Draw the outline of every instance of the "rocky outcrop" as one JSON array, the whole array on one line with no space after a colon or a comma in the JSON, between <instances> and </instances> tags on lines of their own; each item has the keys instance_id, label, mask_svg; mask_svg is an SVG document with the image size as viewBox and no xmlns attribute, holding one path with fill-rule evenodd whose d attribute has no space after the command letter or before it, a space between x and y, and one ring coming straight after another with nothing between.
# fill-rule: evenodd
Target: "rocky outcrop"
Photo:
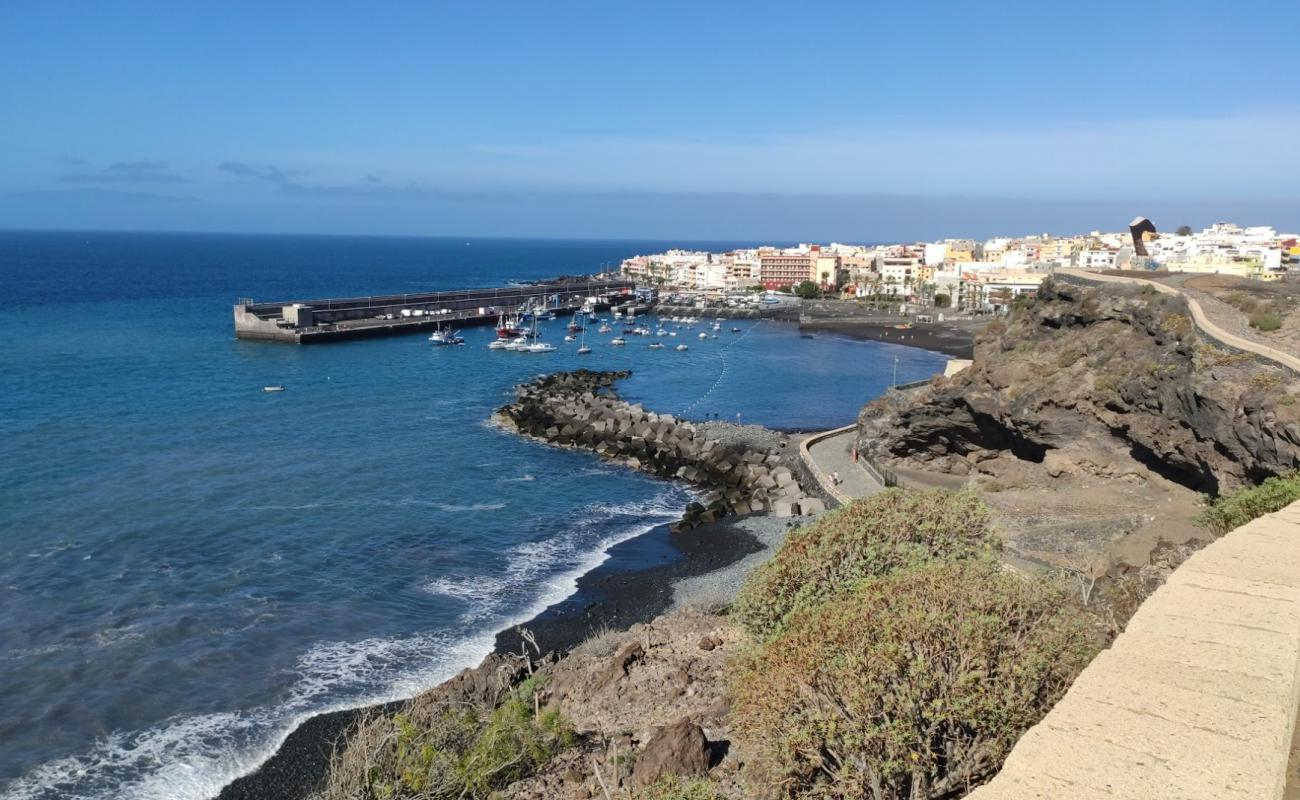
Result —
<instances>
[{"instance_id":1,"label":"rocky outcrop","mask_svg":"<svg viewBox=\"0 0 1300 800\"><path fill-rule=\"evenodd\" d=\"M1136 289L1109 287L1088 289L1047 281L1036 302L1004 323L994 323L977 342L974 365L911 396L890 395L867 406L859 417L858 449L879 461L963 475L981 473L1000 458L1039 464L1052 478L1079 472L1123 477L1146 469L1198 491L1219 492L1300 466L1300 392L1293 375L1273 365L1216 347L1197 336L1182 299Z\"/></svg>"},{"instance_id":2,"label":"rocky outcrop","mask_svg":"<svg viewBox=\"0 0 1300 800\"><path fill-rule=\"evenodd\" d=\"M497 420L522 434L557 445L585 448L603 457L664 478L677 479L708 490L702 502L689 504L682 522L686 526L713 521L729 514L771 511L783 517L801 513L800 504L819 505L808 501L796 477L777 453L756 451L708 438L692 423L664 414L658 414L619 399L613 386L630 372L597 372L581 370L550 375L519 387L515 401L498 410Z\"/></svg>"},{"instance_id":3,"label":"rocky outcrop","mask_svg":"<svg viewBox=\"0 0 1300 800\"><path fill-rule=\"evenodd\" d=\"M710 746L701 727L684 718L657 730L637 756L632 776L633 786L644 788L667 776L693 777L706 774L709 768Z\"/></svg>"}]
</instances>

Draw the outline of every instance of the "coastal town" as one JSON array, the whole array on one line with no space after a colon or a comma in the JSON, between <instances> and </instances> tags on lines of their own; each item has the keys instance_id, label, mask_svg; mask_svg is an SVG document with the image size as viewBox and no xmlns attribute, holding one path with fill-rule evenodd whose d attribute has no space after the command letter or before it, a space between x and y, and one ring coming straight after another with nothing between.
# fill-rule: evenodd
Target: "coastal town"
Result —
<instances>
[{"instance_id":1,"label":"coastal town","mask_svg":"<svg viewBox=\"0 0 1300 800\"><path fill-rule=\"evenodd\" d=\"M703 299L718 299L756 289L791 292L810 297L868 298L979 313L1003 312L1018 296L1034 294L1045 278L1058 268L1137 271L1180 271L1272 281L1300 272L1300 233L1281 233L1268 226L1244 226L1222 221L1196 232L1185 226L1172 233L1157 233L1139 217L1128 230L1068 236L1038 235L868 245L802 243L792 247L764 246L720 252L674 250L624 259L619 270L623 277Z\"/></svg>"}]
</instances>

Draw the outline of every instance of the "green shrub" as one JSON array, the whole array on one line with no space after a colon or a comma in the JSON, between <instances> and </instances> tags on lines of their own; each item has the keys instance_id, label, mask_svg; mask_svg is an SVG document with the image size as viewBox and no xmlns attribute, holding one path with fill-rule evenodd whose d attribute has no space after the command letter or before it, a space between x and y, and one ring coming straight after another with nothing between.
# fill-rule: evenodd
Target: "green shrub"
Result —
<instances>
[{"instance_id":1,"label":"green shrub","mask_svg":"<svg viewBox=\"0 0 1300 800\"><path fill-rule=\"evenodd\" d=\"M1051 708L1092 655L1089 627L1082 613L1042 579L1028 580L1001 570L990 560L938 561L861 582L850 594L794 614L781 635L741 656L733 668L732 728L751 754L749 780L780 788L783 797L907 799L914 798L957 798L995 773L1016 740Z\"/></svg>"},{"instance_id":2,"label":"green shrub","mask_svg":"<svg viewBox=\"0 0 1300 800\"><path fill-rule=\"evenodd\" d=\"M658 781L645 789L637 796L637 800L720 800L721 796L712 784L706 779L687 779L676 776L668 776Z\"/></svg>"},{"instance_id":3,"label":"green shrub","mask_svg":"<svg viewBox=\"0 0 1300 800\"><path fill-rule=\"evenodd\" d=\"M1263 332L1269 332L1277 330L1281 327L1281 320L1278 315L1273 313L1264 312L1252 314L1249 318L1249 323L1251 327Z\"/></svg>"},{"instance_id":4,"label":"green shrub","mask_svg":"<svg viewBox=\"0 0 1300 800\"><path fill-rule=\"evenodd\" d=\"M1216 499L1201 513L1200 522L1215 535L1222 535L1263 515L1277 511L1300 499L1300 470L1283 475L1268 478L1258 486L1223 495Z\"/></svg>"},{"instance_id":5,"label":"green shrub","mask_svg":"<svg viewBox=\"0 0 1300 800\"><path fill-rule=\"evenodd\" d=\"M734 606L735 615L751 633L762 640L778 632L787 616L802 606L817 603L850 588L860 580L937 557L967 558L996 547L989 510L973 491L951 492L939 490L920 492L892 488L869 498L857 500L791 533L774 557L753 571L744 584Z\"/></svg>"},{"instance_id":6,"label":"green shrub","mask_svg":"<svg viewBox=\"0 0 1300 800\"><path fill-rule=\"evenodd\" d=\"M369 719L361 724L342 755L333 760L325 797L329 800L396 800L400 798L427 798L431 800L489 798L494 791L529 775L573 741L573 731L555 710L534 714L532 678L516 687L496 709L439 703L434 707L413 707L411 712Z\"/></svg>"}]
</instances>

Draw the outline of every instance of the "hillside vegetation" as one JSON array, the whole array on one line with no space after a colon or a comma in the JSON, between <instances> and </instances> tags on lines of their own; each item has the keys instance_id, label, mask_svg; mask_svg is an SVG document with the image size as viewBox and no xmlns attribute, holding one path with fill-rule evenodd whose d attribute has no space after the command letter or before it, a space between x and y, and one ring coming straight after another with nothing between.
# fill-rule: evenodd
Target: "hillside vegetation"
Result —
<instances>
[{"instance_id":1,"label":"hillside vegetation","mask_svg":"<svg viewBox=\"0 0 1300 800\"><path fill-rule=\"evenodd\" d=\"M994 774L1016 739L1050 709L1093 653L1094 640L1089 618L1050 583L1000 568L988 509L974 492L912 492L896 489L845 506L792 533L768 564L750 574L732 613L720 615L685 609L624 632L603 632L558 661L537 663L532 678L520 658L499 656L406 704L400 714L375 716L362 723L333 763L326 800L395 800L399 798L695 800L750 800L754 798L871 798L875 800L955 800Z\"/></svg>"},{"instance_id":2,"label":"hillside vegetation","mask_svg":"<svg viewBox=\"0 0 1300 800\"><path fill-rule=\"evenodd\" d=\"M736 614L754 636L754 645L735 663L732 676L734 731L750 753L749 784L755 796L899 800L957 798L993 775L1017 738L1049 710L1093 654L1093 640L1087 618L1049 582L1005 572L990 555L997 546L990 531L988 509L971 493L892 491L854 503L793 534L770 562L752 574L741 593Z\"/></svg>"}]
</instances>

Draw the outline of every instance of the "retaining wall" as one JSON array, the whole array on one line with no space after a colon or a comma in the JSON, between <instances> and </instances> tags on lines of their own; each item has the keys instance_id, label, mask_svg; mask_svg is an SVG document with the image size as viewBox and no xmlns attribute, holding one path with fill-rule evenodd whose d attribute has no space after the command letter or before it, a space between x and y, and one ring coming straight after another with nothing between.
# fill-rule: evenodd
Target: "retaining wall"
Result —
<instances>
[{"instance_id":1,"label":"retaining wall","mask_svg":"<svg viewBox=\"0 0 1300 800\"><path fill-rule=\"evenodd\" d=\"M1014 800L1040 798L1155 800L1165 798L1185 800L1275 800L1282 797L1300 693L1300 506L1299 502L1234 530L1189 558L1141 607L1115 642L1089 665L1049 714L1021 738L995 779L969 796L973 800Z\"/></svg>"}]
</instances>

